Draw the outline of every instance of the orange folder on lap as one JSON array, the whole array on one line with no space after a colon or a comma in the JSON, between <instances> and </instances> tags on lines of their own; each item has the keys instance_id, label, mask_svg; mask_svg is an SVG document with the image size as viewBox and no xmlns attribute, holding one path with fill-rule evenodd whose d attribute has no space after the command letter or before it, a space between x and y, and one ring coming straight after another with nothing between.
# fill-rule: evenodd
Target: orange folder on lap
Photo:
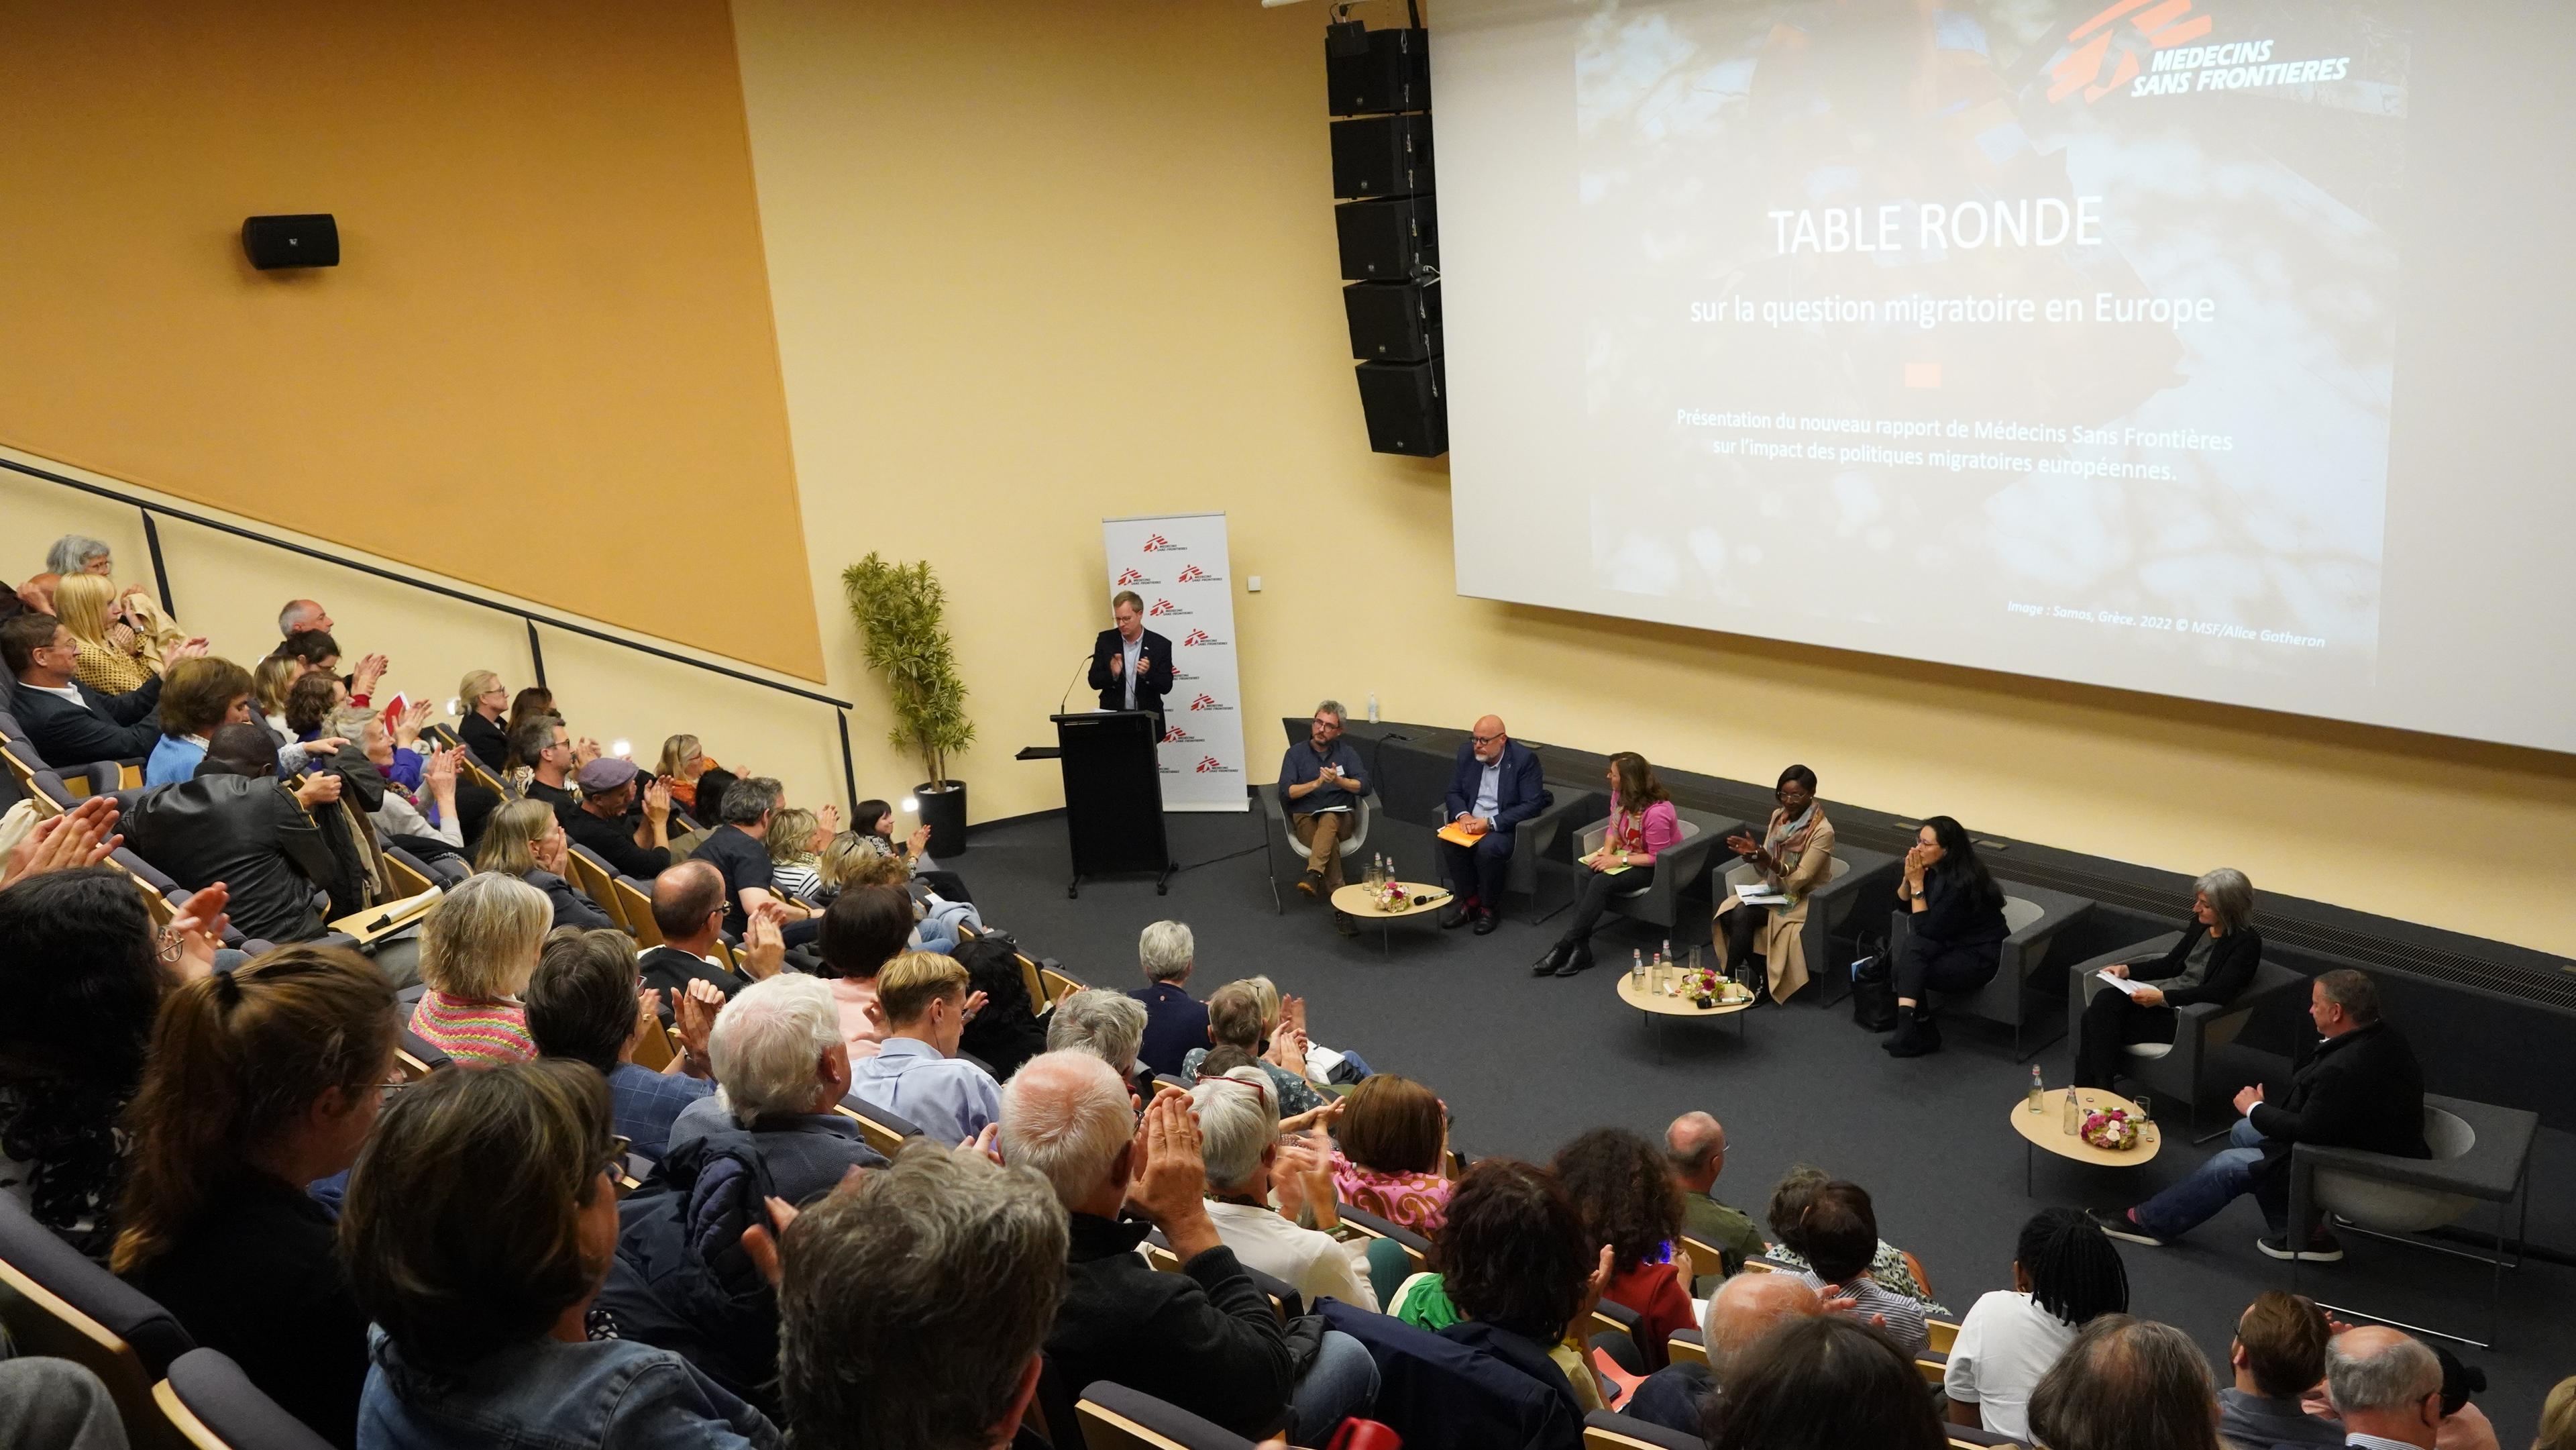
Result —
<instances>
[{"instance_id":1,"label":"orange folder on lap","mask_svg":"<svg viewBox=\"0 0 2576 1450\"><path fill-rule=\"evenodd\" d=\"M1463 847L1473 847L1482 837L1484 833L1471 833L1454 821L1441 827L1437 834L1441 839Z\"/></svg>"}]
</instances>

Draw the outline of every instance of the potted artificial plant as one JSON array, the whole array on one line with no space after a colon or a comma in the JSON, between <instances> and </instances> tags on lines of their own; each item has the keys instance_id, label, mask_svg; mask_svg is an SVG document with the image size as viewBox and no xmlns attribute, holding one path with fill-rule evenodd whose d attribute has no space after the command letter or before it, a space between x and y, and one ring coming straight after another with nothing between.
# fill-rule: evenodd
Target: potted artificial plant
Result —
<instances>
[{"instance_id":1,"label":"potted artificial plant","mask_svg":"<svg viewBox=\"0 0 2576 1450\"><path fill-rule=\"evenodd\" d=\"M873 552L842 575L846 600L862 633L867 665L886 682L896 719L888 742L920 759L927 779L915 788L922 822L932 827L928 851L942 858L964 851L967 819L967 786L947 773L949 756L970 746L975 729L962 710L966 691L957 674L949 639L942 623L944 594L927 561L906 565L886 562Z\"/></svg>"}]
</instances>

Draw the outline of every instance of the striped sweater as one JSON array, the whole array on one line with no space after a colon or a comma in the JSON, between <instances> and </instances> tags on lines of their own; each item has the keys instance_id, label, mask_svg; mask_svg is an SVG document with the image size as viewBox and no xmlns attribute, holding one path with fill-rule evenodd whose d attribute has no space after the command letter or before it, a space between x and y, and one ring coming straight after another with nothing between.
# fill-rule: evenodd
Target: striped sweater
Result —
<instances>
[{"instance_id":1,"label":"striped sweater","mask_svg":"<svg viewBox=\"0 0 2576 1450\"><path fill-rule=\"evenodd\" d=\"M434 989L425 992L415 1007L409 1025L412 1032L461 1066L487 1066L505 1062L532 1061L537 1054L526 1027L525 1007L510 999L480 1000L459 997Z\"/></svg>"}]
</instances>

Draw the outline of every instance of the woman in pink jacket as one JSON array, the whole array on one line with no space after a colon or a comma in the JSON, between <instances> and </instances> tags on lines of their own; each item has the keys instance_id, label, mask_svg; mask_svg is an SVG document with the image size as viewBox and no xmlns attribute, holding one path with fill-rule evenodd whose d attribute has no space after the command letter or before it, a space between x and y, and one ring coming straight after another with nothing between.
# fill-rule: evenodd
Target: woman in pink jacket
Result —
<instances>
[{"instance_id":1,"label":"woman in pink jacket","mask_svg":"<svg viewBox=\"0 0 2576 1450\"><path fill-rule=\"evenodd\" d=\"M1681 834L1676 808L1647 761L1635 752L1621 752L1610 757L1608 776L1613 804L1602 846L1579 863L1586 871L1567 931L1534 965L1533 975L1573 976L1595 965L1589 940L1611 897L1643 893L1652 886L1660 855L1678 843Z\"/></svg>"}]
</instances>

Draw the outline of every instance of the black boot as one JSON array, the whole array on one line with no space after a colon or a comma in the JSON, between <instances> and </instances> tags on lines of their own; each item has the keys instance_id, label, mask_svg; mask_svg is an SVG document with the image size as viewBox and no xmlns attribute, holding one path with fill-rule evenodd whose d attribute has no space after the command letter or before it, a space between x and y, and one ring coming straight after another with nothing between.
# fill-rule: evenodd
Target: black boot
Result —
<instances>
[{"instance_id":1,"label":"black boot","mask_svg":"<svg viewBox=\"0 0 2576 1450\"><path fill-rule=\"evenodd\" d=\"M1568 961L1556 971L1555 975L1563 977L1575 976L1592 968L1596 963L1588 938L1576 944Z\"/></svg>"},{"instance_id":2,"label":"black boot","mask_svg":"<svg viewBox=\"0 0 2576 1450\"><path fill-rule=\"evenodd\" d=\"M1575 945L1570 939L1560 938L1535 963L1532 970L1533 976L1549 976L1555 974L1564 966L1575 950Z\"/></svg>"},{"instance_id":3,"label":"black boot","mask_svg":"<svg viewBox=\"0 0 2576 1450\"><path fill-rule=\"evenodd\" d=\"M1918 1005L1901 1015L1897 1029L1882 1046L1891 1055L1902 1058L1916 1057L1936 1052L1940 1049L1940 1038L1929 1007Z\"/></svg>"}]
</instances>

